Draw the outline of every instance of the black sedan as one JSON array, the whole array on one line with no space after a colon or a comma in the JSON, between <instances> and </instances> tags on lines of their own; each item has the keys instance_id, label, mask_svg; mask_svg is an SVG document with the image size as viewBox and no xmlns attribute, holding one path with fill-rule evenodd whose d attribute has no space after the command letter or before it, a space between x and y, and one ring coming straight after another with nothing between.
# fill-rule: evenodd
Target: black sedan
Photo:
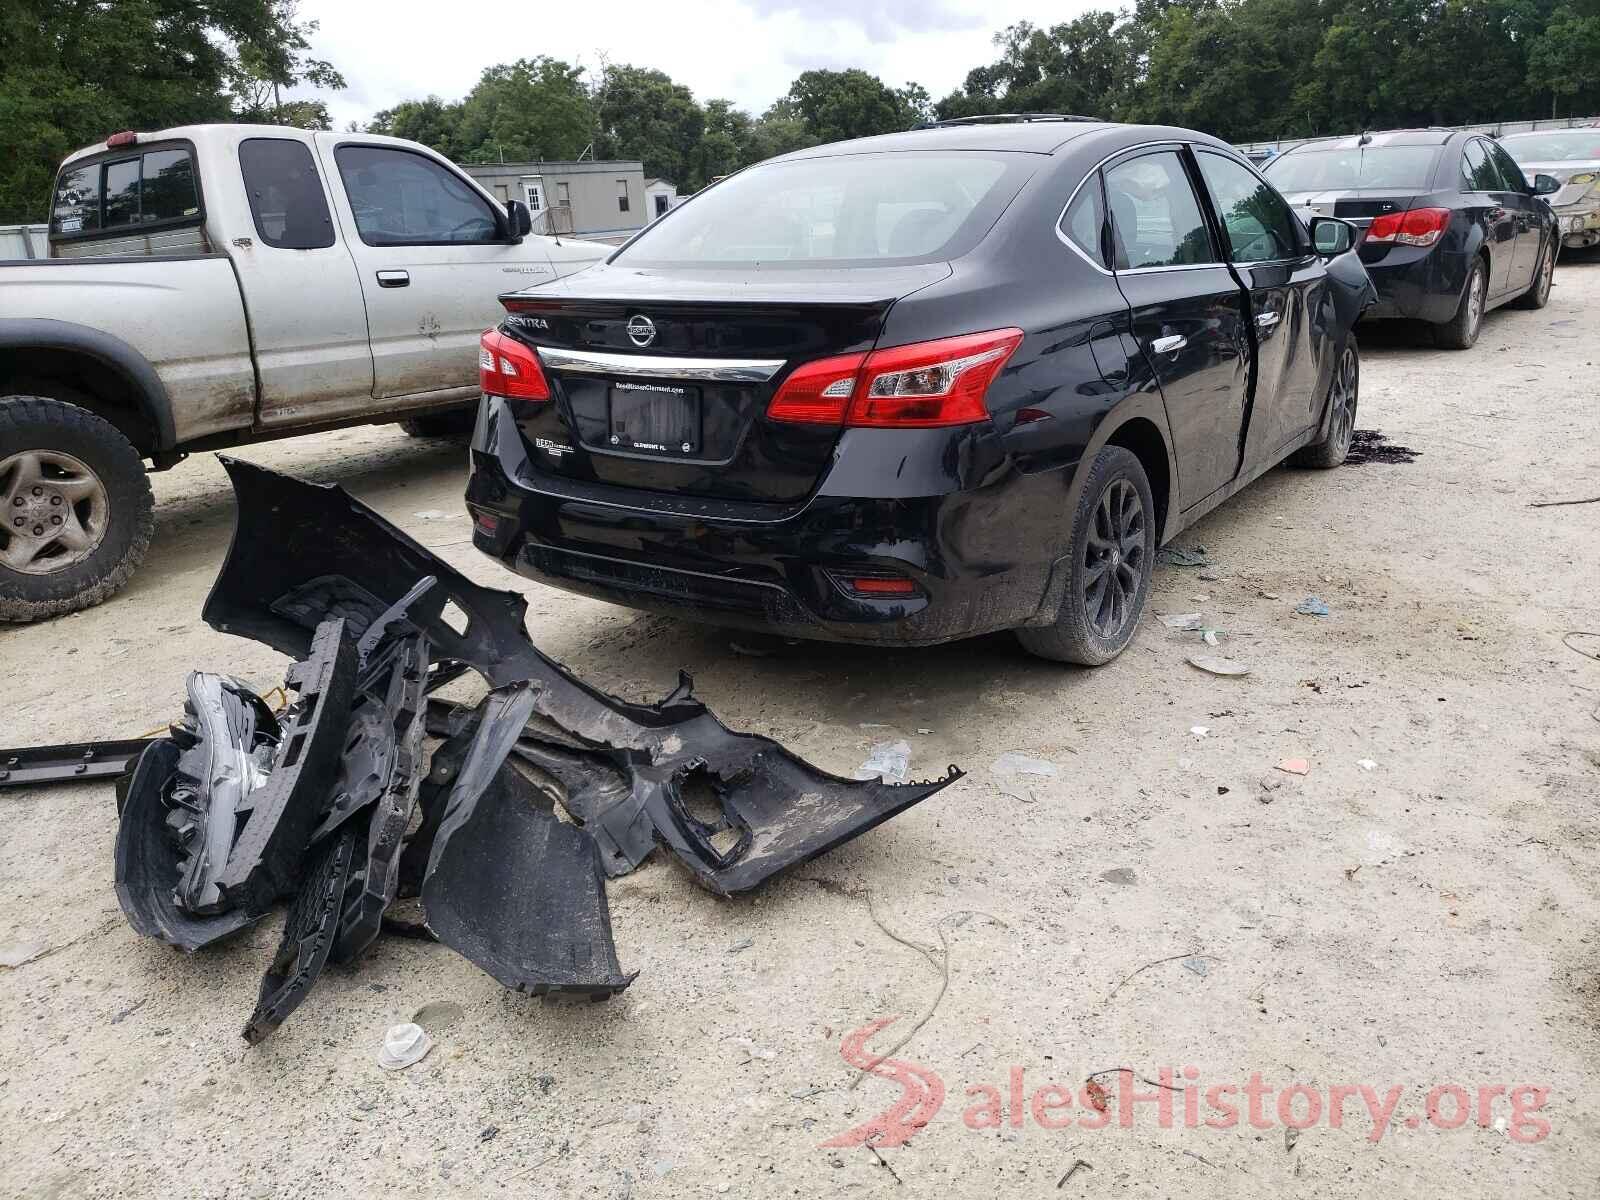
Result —
<instances>
[{"instance_id":1,"label":"black sedan","mask_svg":"<svg viewBox=\"0 0 1600 1200\"><path fill-rule=\"evenodd\" d=\"M482 339L482 392L467 495L476 547L535 580L621 604L808 638L914 646L1010 628L1037 654L1086 665L1107 662L1128 645L1147 598L1156 547L1287 457L1320 468L1340 464L1351 440L1360 372L1352 325L1373 294L1346 223L1328 217L1306 228L1252 167L1225 144L1190 130L1036 118L958 123L805 150L746 170L706 190L647 228L601 266L502 298L508 318Z\"/></svg>"},{"instance_id":2,"label":"black sedan","mask_svg":"<svg viewBox=\"0 0 1600 1200\"><path fill-rule=\"evenodd\" d=\"M1488 137L1474 133L1427 129L1387 132L1310 142L1292 148L1267 164L1264 174L1305 216L1332 215L1348 219L1360 229L1359 254L1379 292L1380 302L1365 319L1415 319L1430 323L1437 346L1467 350L1477 341L1484 313L1511 302L1538 309L1548 302L1559 245L1556 217L1542 197L1559 190L1559 182L1538 174L1531 185L1512 157Z\"/></svg>"}]
</instances>

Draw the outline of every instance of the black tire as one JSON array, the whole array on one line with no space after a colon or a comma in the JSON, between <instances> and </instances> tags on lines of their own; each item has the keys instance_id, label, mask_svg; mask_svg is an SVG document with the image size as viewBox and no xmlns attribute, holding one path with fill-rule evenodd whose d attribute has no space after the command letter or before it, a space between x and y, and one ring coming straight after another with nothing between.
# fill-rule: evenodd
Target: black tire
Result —
<instances>
[{"instance_id":1,"label":"black tire","mask_svg":"<svg viewBox=\"0 0 1600 1200\"><path fill-rule=\"evenodd\" d=\"M436 413L430 413L404 419L398 423L407 435L417 438L460 438L470 436L473 428L476 412L475 407Z\"/></svg>"},{"instance_id":2,"label":"black tire","mask_svg":"<svg viewBox=\"0 0 1600 1200\"><path fill-rule=\"evenodd\" d=\"M1478 339L1486 309L1488 281L1488 268L1484 259L1480 256L1475 259L1455 315L1448 321L1433 328L1434 343L1441 348L1461 350L1470 349Z\"/></svg>"},{"instance_id":3,"label":"black tire","mask_svg":"<svg viewBox=\"0 0 1600 1200\"><path fill-rule=\"evenodd\" d=\"M30 622L86 608L104 601L124 587L145 556L153 531L153 495L139 453L121 432L103 418L81 407L48 396L0 396L0 503L6 511L0 519L0 555L29 548L10 533L17 526L26 540L29 521L37 518L43 531L69 509L82 514L86 505L95 506L78 526L89 544L79 549L66 548L60 541L45 543L29 567L44 563L42 570L20 570L0 562L0 622ZM82 480L66 474L59 463L73 460L83 467L98 489L93 499L76 499L56 489ZM45 460L36 486L22 487L20 496L12 494L29 451L37 451ZM60 567L49 566L55 556L67 560Z\"/></svg>"},{"instance_id":4,"label":"black tire","mask_svg":"<svg viewBox=\"0 0 1600 1200\"><path fill-rule=\"evenodd\" d=\"M1542 309L1548 304L1553 283L1553 274L1556 263L1558 240L1552 236L1543 246L1533 279L1528 290L1515 301L1516 307L1532 310Z\"/></svg>"},{"instance_id":5,"label":"black tire","mask_svg":"<svg viewBox=\"0 0 1600 1200\"><path fill-rule=\"evenodd\" d=\"M1340 354L1330 380L1328 398L1330 412L1328 434L1323 440L1303 447L1289 460L1293 465L1317 469L1329 469L1343 465L1352 443L1359 396L1360 360L1356 339L1352 333Z\"/></svg>"},{"instance_id":6,"label":"black tire","mask_svg":"<svg viewBox=\"0 0 1600 1200\"><path fill-rule=\"evenodd\" d=\"M1101 450L1093 462L1073 519L1070 577L1055 620L1050 626L1021 628L1015 632L1023 647L1039 657L1086 666L1101 666L1118 656L1133 638L1148 596L1157 545L1156 510L1147 475L1137 456L1125 448L1110 445ZM1114 588L1124 597L1119 610L1114 596L1106 594Z\"/></svg>"}]
</instances>

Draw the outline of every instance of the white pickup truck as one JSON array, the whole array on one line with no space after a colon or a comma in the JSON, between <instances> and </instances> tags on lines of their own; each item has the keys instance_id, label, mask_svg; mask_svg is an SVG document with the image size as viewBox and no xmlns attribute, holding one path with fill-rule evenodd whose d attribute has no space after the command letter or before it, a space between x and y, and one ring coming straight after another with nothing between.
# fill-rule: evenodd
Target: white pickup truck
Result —
<instances>
[{"instance_id":1,"label":"white pickup truck","mask_svg":"<svg viewBox=\"0 0 1600 1200\"><path fill-rule=\"evenodd\" d=\"M124 586L144 555L154 524L147 470L172 467L188 453L351 424L399 421L413 434L447 433L477 396L478 335L500 318L499 294L576 271L614 252L612 245L529 235L530 214L519 201L502 205L444 157L415 143L367 134L312 132L274 126L212 125L115 135L66 159L57 176L50 215L48 259L0 263L0 620L29 621L98 603Z\"/></svg>"}]
</instances>

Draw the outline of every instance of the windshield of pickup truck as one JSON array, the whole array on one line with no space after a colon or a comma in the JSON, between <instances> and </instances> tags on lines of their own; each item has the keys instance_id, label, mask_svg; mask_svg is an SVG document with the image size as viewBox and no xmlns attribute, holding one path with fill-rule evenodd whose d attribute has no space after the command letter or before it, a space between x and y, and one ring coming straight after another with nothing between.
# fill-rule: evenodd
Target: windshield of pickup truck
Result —
<instances>
[{"instance_id":1,"label":"windshield of pickup truck","mask_svg":"<svg viewBox=\"0 0 1600 1200\"><path fill-rule=\"evenodd\" d=\"M69 237L200 216L200 209L192 157L186 148L167 148L113 158L71 163L63 167L57 178L50 222L50 235Z\"/></svg>"},{"instance_id":2,"label":"windshield of pickup truck","mask_svg":"<svg viewBox=\"0 0 1600 1200\"><path fill-rule=\"evenodd\" d=\"M878 265L936 261L964 254L979 241L1034 168L1029 156L1003 154L908 152L833 156L772 163L751 168L718 183L646 229L612 261L636 266L767 267L865 264Z\"/></svg>"},{"instance_id":3,"label":"windshield of pickup truck","mask_svg":"<svg viewBox=\"0 0 1600 1200\"><path fill-rule=\"evenodd\" d=\"M1370 146L1362 148L1295 151L1268 163L1263 173L1280 192L1301 192L1397 188L1426 189L1440 147L1432 145Z\"/></svg>"}]
</instances>

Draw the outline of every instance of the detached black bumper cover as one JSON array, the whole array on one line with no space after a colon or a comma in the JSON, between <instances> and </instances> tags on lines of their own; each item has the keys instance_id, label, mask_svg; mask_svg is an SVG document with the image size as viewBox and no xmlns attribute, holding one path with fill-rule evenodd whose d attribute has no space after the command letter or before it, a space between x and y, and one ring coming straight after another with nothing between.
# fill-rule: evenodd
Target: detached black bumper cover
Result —
<instances>
[{"instance_id":1,"label":"detached black bumper cover","mask_svg":"<svg viewBox=\"0 0 1600 1200\"><path fill-rule=\"evenodd\" d=\"M732 732L692 696L688 676L658 705L638 705L598 692L539 651L526 636L523 597L476 585L340 489L315 485L225 458L239 500L236 535L203 614L218 629L257 639L298 659L286 677L297 698L280 717L236 681L197 672L190 681L190 719L143 752L126 794L117 846L117 892L130 922L138 931L192 951L237 933L287 898L288 920L244 1036L259 1043L301 1003L328 963L354 961L378 937L393 902L419 895L427 933L463 954L510 989L535 995L562 993L605 999L632 983L616 957L604 880L636 868L658 843L666 845L706 888L723 895L742 892L873 827L960 777L899 786L840 779L819 771L768 738ZM451 709L425 696L469 668L484 676L492 690L472 709ZM445 739L428 760L424 733Z\"/></svg>"}]
</instances>

